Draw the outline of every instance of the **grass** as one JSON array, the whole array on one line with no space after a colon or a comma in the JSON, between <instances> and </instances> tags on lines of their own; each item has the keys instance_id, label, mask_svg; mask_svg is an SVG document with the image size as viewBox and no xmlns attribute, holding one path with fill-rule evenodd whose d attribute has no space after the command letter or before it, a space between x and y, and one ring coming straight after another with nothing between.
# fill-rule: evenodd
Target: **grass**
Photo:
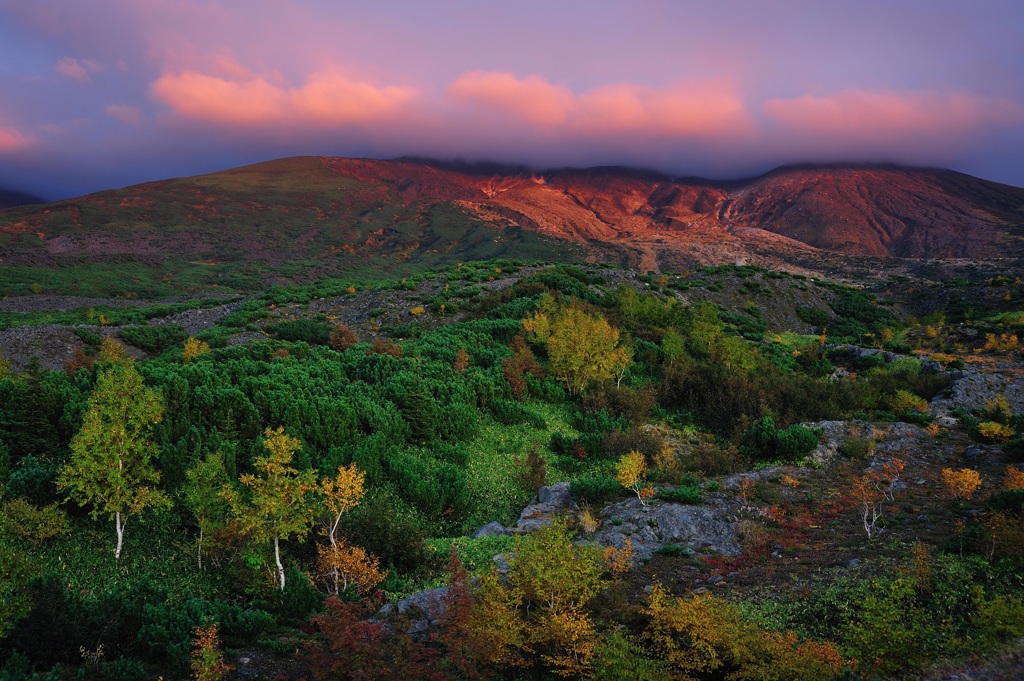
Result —
<instances>
[{"instance_id":1,"label":"grass","mask_svg":"<svg viewBox=\"0 0 1024 681\"><path fill-rule=\"evenodd\" d=\"M547 422L548 430L542 430L526 425L509 426L500 424L489 418L483 423L477 436L469 445L470 453L467 470L467 495L476 502L465 523L465 531L469 533L488 523L496 520L507 526L513 523L532 494L521 489L515 479L516 473L515 460L524 458L533 445L540 445L542 455L550 461L554 458L547 448L551 433L557 431L575 433L569 425L570 415L567 406L534 401L527 404L528 408L540 415ZM548 485L565 479L564 474L548 466Z\"/></svg>"}]
</instances>

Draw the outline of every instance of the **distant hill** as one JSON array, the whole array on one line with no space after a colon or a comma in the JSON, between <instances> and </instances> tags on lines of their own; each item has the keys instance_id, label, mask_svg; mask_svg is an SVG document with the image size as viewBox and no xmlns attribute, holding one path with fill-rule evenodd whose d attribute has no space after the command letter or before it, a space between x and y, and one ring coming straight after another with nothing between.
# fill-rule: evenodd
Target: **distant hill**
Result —
<instances>
[{"instance_id":1,"label":"distant hill","mask_svg":"<svg viewBox=\"0 0 1024 681\"><path fill-rule=\"evenodd\" d=\"M7 208L24 205L33 204L38 204L43 203L43 199L26 193L10 190L0 189L0 210Z\"/></svg>"},{"instance_id":2,"label":"distant hill","mask_svg":"<svg viewBox=\"0 0 1024 681\"><path fill-rule=\"evenodd\" d=\"M36 281L47 291L72 286L80 293L120 292L148 296L215 285L245 290L275 282L302 281L325 275L404 273L451 262L499 257L608 260L649 270L741 262L813 272L857 271L866 276L879 272L878 258L905 259L887 269L933 259L1019 258L1024 255L1024 190L948 171L880 166L786 166L749 181L723 182L617 168L563 169L539 173L489 164L449 164L418 159L390 161L297 156L201 176L160 181L46 204L8 209L0 217L0 292L21 293Z\"/></svg>"}]
</instances>

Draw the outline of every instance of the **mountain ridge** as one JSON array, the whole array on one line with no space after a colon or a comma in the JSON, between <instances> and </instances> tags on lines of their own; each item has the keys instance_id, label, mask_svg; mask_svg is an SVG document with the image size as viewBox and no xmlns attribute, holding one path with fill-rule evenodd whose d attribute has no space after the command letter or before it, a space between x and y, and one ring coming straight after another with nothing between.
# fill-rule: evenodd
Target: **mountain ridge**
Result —
<instances>
[{"instance_id":1,"label":"mountain ridge","mask_svg":"<svg viewBox=\"0 0 1024 681\"><path fill-rule=\"evenodd\" d=\"M194 277L212 280L248 269L262 282L269 267L272 281L302 280L367 268L395 273L457 261L501 257L601 260L658 271L737 262L811 273L843 271L878 272L880 262L898 261L908 268L926 260L1024 258L1024 190L951 171L864 164L805 164L782 166L752 179L729 181L674 177L653 171L607 167L534 170L522 166L404 159L389 160L307 156L274 160L192 177L161 180L35 206L23 206L0 211L0 264L52 268L93 262L134 263L160 270L160 277L180 278L174 267L206 268ZM246 289L243 281L221 283Z\"/></svg>"}]
</instances>

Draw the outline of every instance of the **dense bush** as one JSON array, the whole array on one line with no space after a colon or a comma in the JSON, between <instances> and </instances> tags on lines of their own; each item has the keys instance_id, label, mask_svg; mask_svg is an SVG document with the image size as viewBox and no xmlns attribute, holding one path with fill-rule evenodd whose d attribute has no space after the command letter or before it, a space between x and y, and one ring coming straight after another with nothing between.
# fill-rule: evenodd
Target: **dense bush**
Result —
<instances>
[{"instance_id":1,"label":"dense bush","mask_svg":"<svg viewBox=\"0 0 1024 681\"><path fill-rule=\"evenodd\" d=\"M305 342L311 345L326 345L330 342L331 334L334 329L326 323L311 319L299 319L295 320L282 322L269 328L278 339L291 342Z\"/></svg>"},{"instance_id":2,"label":"dense bush","mask_svg":"<svg viewBox=\"0 0 1024 681\"><path fill-rule=\"evenodd\" d=\"M767 415L751 426L743 435L741 447L745 454L755 460L795 461L814 450L818 442L818 436L814 431L799 424L794 424L785 429L777 429L774 420Z\"/></svg>"},{"instance_id":3,"label":"dense bush","mask_svg":"<svg viewBox=\"0 0 1024 681\"><path fill-rule=\"evenodd\" d=\"M592 474L575 479L570 486L570 495L581 503L590 504L599 504L619 498L624 494L624 487L611 475Z\"/></svg>"},{"instance_id":4,"label":"dense bush","mask_svg":"<svg viewBox=\"0 0 1024 681\"><path fill-rule=\"evenodd\" d=\"M160 353L171 347L183 344L187 335L181 326L173 324L166 324L162 325L132 326L120 328L119 337L126 343L151 353Z\"/></svg>"}]
</instances>

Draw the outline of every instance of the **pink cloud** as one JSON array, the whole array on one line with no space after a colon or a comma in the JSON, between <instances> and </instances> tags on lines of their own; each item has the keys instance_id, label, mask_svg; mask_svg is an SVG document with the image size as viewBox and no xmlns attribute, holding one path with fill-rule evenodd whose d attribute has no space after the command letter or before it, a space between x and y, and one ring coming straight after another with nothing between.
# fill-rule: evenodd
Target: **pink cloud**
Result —
<instances>
[{"instance_id":1,"label":"pink cloud","mask_svg":"<svg viewBox=\"0 0 1024 681\"><path fill-rule=\"evenodd\" d=\"M12 128L0 125L0 152L10 152L19 150L31 145L34 141L33 138L18 131Z\"/></svg>"},{"instance_id":2,"label":"pink cloud","mask_svg":"<svg viewBox=\"0 0 1024 681\"><path fill-rule=\"evenodd\" d=\"M57 61L54 67L57 73L68 79L83 83L87 83L91 82L91 78L90 73L94 73L100 70L100 66L95 60L87 59L77 59L70 57L63 57Z\"/></svg>"},{"instance_id":3,"label":"pink cloud","mask_svg":"<svg viewBox=\"0 0 1024 681\"><path fill-rule=\"evenodd\" d=\"M962 92L875 92L860 90L848 90L827 96L806 95L793 98L768 100L763 107L768 117L796 131L855 137L859 139L899 139L906 135L965 133L980 130L989 125L1019 124L1024 121L1024 111L1017 105L1005 100L985 98Z\"/></svg>"},{"instance_id":4,"label":"pink cloud","mask_svg":"<svg viewBox=\"0 0 1024 681\"><path fill-rule=\"evenodd\" d=\"M105 107L105 113L109 116L125 124L133 126L139 126L142 122L141 110L137 106L118 104L110 104Z\"/></svg>"},{"instance_id":5,"label":"pink cloud","mask_svg":"<svg viewBox=\"0 0 1024 681\"><path fill-rule=\"evenodd\" d=\"M487 108L519 118L534 125L551 126L564 123L577 107L576 97L566 88L550 84L542 77L533 75L520 79L510 73L472 71L462 75L447 88L447 96L457 102Z\"/></svg>"},{"instance_id":6,"label":"pink cloud","mask_svg":"<svg viewBox=\"0 0 1024 681\"><path fill-rule=\"evenodd\" d=\"M660 88L645 87L632 84L611 84L576 93L564 87L554 85L537 75L518 78L512 74L474 71L462 75L447 88L448 99L458 104L489 109L504 117L544 128L558 128L563 132L593 135L623 133L686 138L742 133L747 134L752 128L750 116L735 87L726 80L694 80Z\"/></svg>"},{"instance_id":7,"label":"pink cloud","mask_svg":"<svg viewBox=\"0 0 1024 681\"><path fill-rule=\"evenodd\" d=\"M332 125L371 121L394 114L418 97L418 92L413 88L398 86L379 87L356 81L337 73L320 73L312 75L302 87L292 88L272 82L264 77L251 77L244 79L231 79L191 71L164 75L152 84L151 91L154 97L182 116L217 123L240 124L295 123L301 124Z\"/></svg>"},{"instance_id":8,"label":"pink cloud","mask_svg":"<svg viewBox=\"0 0 1024 681\"><path fill-rule=\"evenodd\" d=\"M593 89L580 96L581 122L589 130L599 133L623 130L639 130L670 137L701 137L750 132L752 125L747 109L734 87L726 81L703 80L681 83L659 89L626 84L611 85Z\"/></svg>"}]
</instances>

